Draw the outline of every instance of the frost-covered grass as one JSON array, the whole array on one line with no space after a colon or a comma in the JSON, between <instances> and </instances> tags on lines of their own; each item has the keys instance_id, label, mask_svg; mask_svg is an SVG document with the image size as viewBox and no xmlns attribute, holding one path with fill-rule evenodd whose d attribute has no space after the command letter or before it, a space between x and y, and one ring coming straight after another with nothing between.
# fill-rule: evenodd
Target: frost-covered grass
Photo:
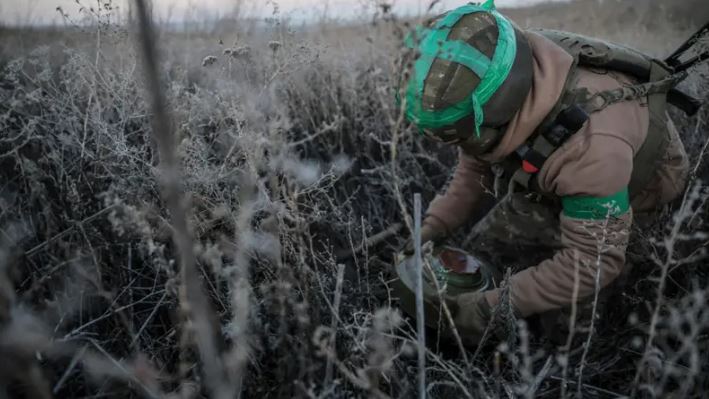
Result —
<instances>
[{"instance_id":1,"label":"frost-covered grass","mask_svg":"<svg viewBox=\"0 0 709 399\"><path fill-rule=\"evenodd\" d=\"M213 32L163 32L157 42L162 57L161 72L180 162L179 177L199 278L184 282L174 237L176 216L167 211L160 189L172 178L161 169L139 56L130 31L106 23L79 31L2 31L0 93L0 397L233 397L238 390L242 397L410 397L416 394L416 338L411 321L400 314L390 293L392 252L401 242L395 238L350 259L337 259L336 253L359 248L368 237L404 220L416 191L429 201L445 182L455 161L454 151L425 141L403 122L391 95L398 79L401 33L406 27L383 14L372 24L337 26L327 24L301 31L275 16L266 27L236 21ZM615 296L591 334L581 321L570 346L558 348L536 332L535 321L513 323L504 340L491 336L482 348L461 353L454 343L432 342L427 357L428 392L431 397L561 397L583 396L704 397L709 369L709 274L706 269L708 174L707 107L692 119L675 115L696 171L686 196L637 229L629 257L633 267L625 293ZM573 28L647 48L654 42L662 55L692 29L692 17L685 24L661 23L637 37L636 25L608 18L631 18L608 11L616 2L595 3L598 23L583 19L590 1L577 6L563 5L513 13L521 25ZM202 324L188 316L196 309L184 287L201 285L208 300ZM706 97L707 76L691 81L689 89ZM194 342L206 337L213 343L208 354ZM635 6L633 16L645 22L644 8Z\"/></svg>"}]
</instances>

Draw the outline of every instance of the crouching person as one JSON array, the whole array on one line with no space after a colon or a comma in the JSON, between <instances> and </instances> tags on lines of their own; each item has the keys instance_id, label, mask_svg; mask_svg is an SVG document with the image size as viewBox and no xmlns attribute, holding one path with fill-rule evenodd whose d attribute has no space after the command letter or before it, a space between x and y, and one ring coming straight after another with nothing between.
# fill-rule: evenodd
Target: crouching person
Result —
<instances>
[{"instance_id":1,"label":"crouching person","mask_svg":"<svg viewBox=\"0 0 709 399\"><path fill-rule=\"evenodd\" d=\"M428 207L422 229L422 242L441 242L477 214L484 214L474 226L467 252L506 251L520 266L508 281L509 301L517 318L568 309L574 301L589 301L598 290L612 283L622 273L634 213L649 211L674 199L683 191L689 164L680 138L666 112L667 94L685 75L674 73L670 67L629 49L582 36L558 31L524 31L494 9L492 0L483 5L468 4L436 18L426 26L417 29L406 39L415 56L396 96L407 117L426 137L458 147L458 164L444 194L437 196ZM445 297L459 333L473 344L483 333L502 295L495 283L478 285L469 290L452 287L427 288L428 297ZM548 256L533 263L516 251L522 247L535 249L536 254L547 248ZM403 280L412 278L405 264L398 271ZM454 265L443 265L445 270L457 269ZM508 268L508 264L497 264L498 269Z\"/></svg>"}]
</instances>

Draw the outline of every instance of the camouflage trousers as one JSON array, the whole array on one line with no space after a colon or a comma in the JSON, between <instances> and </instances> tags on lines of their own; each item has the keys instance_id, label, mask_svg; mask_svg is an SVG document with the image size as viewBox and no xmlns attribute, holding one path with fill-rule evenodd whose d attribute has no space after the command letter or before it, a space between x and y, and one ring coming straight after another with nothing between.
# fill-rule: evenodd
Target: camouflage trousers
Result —
<instances>
[{"instance_id":1,"label":"camouflage trousers","mask_svg":"<svg viewBox=\"0 0 709 399\"><path fill-rule=\"evenodd\" d=\"M559 248L561 244L561 237L559 225L559 215L561 208L559 201L535 193L513 192L500 199L474 226L467 240L473 243L473 248L485 251L483 247L487 245L513 247L524 247L544 249L552 249Z\"/></svg>"}]
</instances>

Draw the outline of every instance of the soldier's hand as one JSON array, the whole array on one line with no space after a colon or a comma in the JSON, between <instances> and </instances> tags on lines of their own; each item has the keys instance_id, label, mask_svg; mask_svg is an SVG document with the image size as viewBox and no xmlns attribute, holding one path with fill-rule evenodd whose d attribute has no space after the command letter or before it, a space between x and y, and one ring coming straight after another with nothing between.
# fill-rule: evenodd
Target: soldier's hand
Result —
<instances>
[{"instance_id":1,"label":"soldier's hand","mask_svg":"<svg viewBox=\"0 0 709 399\"><path fill-rule=\"evenodd\" d=\"M421 245L422 245L429 241L437 241L444 238L445 234L443 232L439 231L428 224L424 224L421 229ZM414 254L415 250L414 245L414 241L413 237L409 237L403 246L401 252L403 255L410 256Z\"/></svg>"},{"instance_id":2,"label":"soldier's hand","mask_svg":"<svg viewBox=\"0 0 709 399\"><path fill-rule=\"evenodd\" d=\"M455 312L453 316L455 326L463 339L469 344L478 344L482 337L491 319L491 308L487 301L483 292L473 292L462 294L455 297Z\"/></svg>"}]
</instances>

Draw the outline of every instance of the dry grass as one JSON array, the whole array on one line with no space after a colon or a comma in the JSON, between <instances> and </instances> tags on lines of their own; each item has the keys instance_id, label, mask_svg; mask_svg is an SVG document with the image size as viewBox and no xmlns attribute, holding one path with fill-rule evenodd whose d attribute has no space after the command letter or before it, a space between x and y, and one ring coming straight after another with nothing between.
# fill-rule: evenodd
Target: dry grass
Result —
<instances>
[{"instance_id":1,"label":"dry grass","mask_svg":"<svg viewBox=\"0 0 709 399\"><path fill-rule=\"evenodd\" d=\"M217 31L164 32L157 38L162 84L176 158L174 167L165 169L166 146L156 139L146 81L133 30L102 24L82 30L0 31L0 360L0 397L160 397L411 397L417 393L415 322L400 315L390 294L392 239L339 265L335 253L360 247L371 235L406 220L415 191L429 201L446 180L455 159L451 150L423 141L403 120L390 94L397 81L402 25L385 14L369 25L320 25L303 31L276 17L268 24L221 24ZM503 342L490 336L480 349L463 354L454 343L432 342L426 354L426 378L429 397L620 397L703 397L709 386L709 274L706 268L708 180L707 107L693 119L675 115L696 170L686 195L635 232L629 259L633 266L627 289L592 327L581 322L567 348L558 348L535 332L535 321L512 323ZM701 2L626 2L585 0L571 5L547 5L509 12L523 26L563 28L613 39L662 55L705 19ZM707 98L706 74L689 82L690 90Z\"/></svg>"}]
</instances>

